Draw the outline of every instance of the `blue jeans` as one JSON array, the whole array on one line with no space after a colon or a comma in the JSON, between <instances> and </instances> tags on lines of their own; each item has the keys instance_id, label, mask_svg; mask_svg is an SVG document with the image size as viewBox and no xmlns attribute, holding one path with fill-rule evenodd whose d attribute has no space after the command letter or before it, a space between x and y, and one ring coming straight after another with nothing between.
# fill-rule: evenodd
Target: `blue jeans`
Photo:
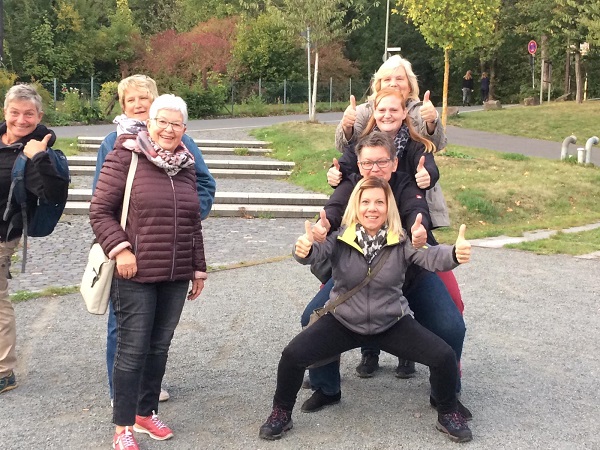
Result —
<instances>
[{"instance_id":1,"label":"blue jeans","mask_svg":"<svg viewBox=\"0 0 600 450\"><path fill-rule=\"evenodd\" d=\"M149 416L154 411L158 412L158 405L162 379L165 371L169 348L185 302L189 281L177 281L150 283L139 283L134 281L115 278L111 287L111 297L117 321L117 349L114 362L113 375L113 392L114 396L113 421L117 426L130 426L134 424L136 415Z\"/></svg>"},{"instance_id":2,"label":"blue jeans","mask_svg":"<svg viewBox=\"0 0 600 450\"><path fill-rule=\"evenodd\" d=\"M466 329L462 315L454 303L441 279L434 272L422 271L409 285L404 287L404 294L407 300L416 320L423 326L444 340L455 352L457 361L460 361ZM336 362L309 370L310 382L313 389L320 389L327 395L334 395L340 392L340 384L339 363ZM333 280L329 280L308 305L302 316L302 324L306 319L306 325L311 312L316 308L323 306L329 298L329 294L333 285ZM456 391L460 393L461 385L459 376L457 380ZM370 350L379 352L377 348L370 347Z\"/></svg>"},{"instance_id":3,"label":"blue jeans","mask_svg":"<svg viewBox=\"0 0 600 450\"><path fill-rule=\"evenodd\" d=\"M112 299L109 303L107 329L106 352L106 360L108 379L110 398L113 399L113 370L116 351L117 343L117 321L112 302Z\"/></svg>"}]
</instances>

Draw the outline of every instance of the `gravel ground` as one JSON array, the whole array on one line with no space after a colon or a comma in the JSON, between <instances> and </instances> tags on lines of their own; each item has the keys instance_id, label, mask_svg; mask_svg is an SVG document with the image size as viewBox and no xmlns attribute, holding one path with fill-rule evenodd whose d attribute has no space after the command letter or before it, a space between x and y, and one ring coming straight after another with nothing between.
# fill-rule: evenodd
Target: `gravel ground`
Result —
<instances>
[{"instance_id":1,"label":"gravel ground","mask_svg":"<svg viewBox=\"0 0 600 450\"><path fill-rule=\"evenodd\" d=\"M342 359L342 403L314 414L294 413L295 426L279 443L258 440L258 428L269 413L275 382L276 365L282 348L299 330L299 314L319 285L306 268L288 259L279 262L212 273L200 300L187 304L172 346L165 382L173 398L160 407L161 417L174 428L175 439L159 443L142 436L139 440L144 449L304 449L308 448L363 449L397 448L446 449L456 446L434 428L435 413L428 405L427 369L419 365L416 379L398 380L393 375L394 359L384 355L381 369L373 379L360 379L353 374L359 355L352 351ZM599 412L597 381L600 374L600 361L597 351L599 261L586 261L566 256L539 256L517 251L476 248L472 263L455 270L466 302L465 318L469 328L463 360L463 401L476 416L471 424L475 440L467 446L473 449L598 449L600 444L596 423ZM55 298L34 300L17 304L19 365L17 371L20 388L1 395L0 440L2 449L55 448L109 449L112 434L111 413L105 382L104 347L106 318L86 314L78 294ZM264 240L274 239L273 229L260 226ZM309 397L309 391L299 392L299 403Z\"/></svg>"}]
</instances>

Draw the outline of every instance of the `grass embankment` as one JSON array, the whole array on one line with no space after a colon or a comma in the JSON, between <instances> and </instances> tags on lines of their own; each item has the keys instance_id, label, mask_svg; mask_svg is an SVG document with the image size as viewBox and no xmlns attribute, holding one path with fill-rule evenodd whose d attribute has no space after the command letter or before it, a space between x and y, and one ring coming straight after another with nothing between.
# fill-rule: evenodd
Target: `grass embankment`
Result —
<instances>
[{"instance_id":1,"label":"grass embankment","mask_svg":"<svg viewBox=\"0 0 600 450\"><path fill-rule=\"evenodd\" d=\"M453 227L435 231L440 241L450 243L455 240L458 227L461 223L467 224L467 236L471 239L502 235L521 236L523 232L541 229L561 229L600 221L600 169L593 166L581 166L558 161L527 157L519 154L505 153L450 145L446 151L438 154L436 160L442 174L441 183L449 209ZM291 181L311 190L327 193L332 192L326 183L326 173L333 157L339 156L333 145L334 126L329 125L301 123L287 123L253 131L255 137L272 142L274 158L297 162ZM584 253L600 250L600 237L594 236Z\"/></svg>"},{"instance_id":2,"label":"grass embankment","mask_svg":"<svg viewBox=\"0 0 600 450\"><path fill-rule=\"evenodd\" d=\"M485 111L462 114L448 118L448 125L491 132L501 134L526 137L561 142L567 137L573 134L577 137L579 146L584 146L586 140L595 135L600 135L600 129L597 119L600 115L600 101L591 101L580 104L572 102L561 102L529 107L514 107L493 111Z\"/></svg>"},{"instance_id":3,"label":"grass embankment","mask_svg":"<svg viewBox=\"0 0 600 450\"><path fill-rule=\"evenodd\" d=\"M54 148L62 150L67 156L76 155L80 152L78 152L77 138L62 138L58 137L53 147Z\"/></svg>"}]
</instances>

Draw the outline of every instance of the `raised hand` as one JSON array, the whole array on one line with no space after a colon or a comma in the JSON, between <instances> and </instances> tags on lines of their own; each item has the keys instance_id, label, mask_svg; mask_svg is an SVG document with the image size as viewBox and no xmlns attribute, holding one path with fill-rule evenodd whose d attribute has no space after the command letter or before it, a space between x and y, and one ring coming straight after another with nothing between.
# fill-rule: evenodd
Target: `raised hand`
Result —
<instances>
[{"instance_id":1,"label":"raised hand","mask_svg":"<svg viewBox=\"0 0 600 450\"><path fill-rule=\"evenodd\" d=\"M330 186L334 187L338 186L342 179L342 174L340 170L340 166L338 160L335 158L333 158L333 166L328 170L327 175L327 181Z\"/></svg>"},{"instance_id":2,"label":"raised hand","mask_svg":"<svg viewBox=\"0 0 600 450\"><path fill-rule=\"evenodd\" d=\"M417 186L422 189L426 189L430 186L431 180L430 176L428 172L425 167L425 156L421 156L416 171L415 178Z\"/></svg>"},{"instance_id":3,"label":"raised hand","mask_svg":"<svg viewBox=\"0 0 600 450\"><path fill-rule=\"evenodd\" d=\"M427 237L427 232L425 228L422 224L422 214L418 213L416 217L415 221L411 228L412 243L415 248L419 248L423 247L426 243Z\"/></svg>"},{"instance_id":4,"label":"raised hand","mask_svg":"<svg viewBox=\"0 0 600 450\"><path fill-rule=\"evenodd\" d=\"M423 121L427 123L434 123L438 116L438 114L433 104L430 100L430 92L431 91L427 90L424 95L422 105L420 108L420 115Z\"/></svg>"},{"instance_id":5,"label":"raised hand","mask_svg":"<svg viewBox=\"0 0 600 450\"><path fill-rule=\"evenodd\" d=\"M465 238L466 225L462 224L460 227L458 237L455 244L455 252L457 261L461 264L464 264L470 261L471 248L471 244Z\"/></svg>"},{"instance_id":6,"label":"raised hand","mask_svg":"<svg viewBox=\"0 0 600 450\"><path fill-rule=\"evenodd\" d=\"M33 158L36 154L46 150L48 147L49 140L52 138L52 134L48 134L40 141L33 139L27 142L25 146L23 151L25 155L29 159Z\"/></svg>"},{"instance_id":7,"label":"raised hand","mask_svg":"<svg viewBox=\"0 0 600 450\"><path fill-rule=\"evenodd\" d=\"M306 258L311 250L314 239L310 221L306 220L305 223L305 234L299 237L295 245L294 251L297 256L301 258Z\"/></svg>"},{"instance_id":8,"label":"raised hand","mask_svg":"<svg viewBox=\"0 0 600 450\"><path fill-rule=\"evenodd\" d=\"M331 227L329 220L327 218L326 213L323 208L320 212L320 217L319 219L312 229L313 237L315 242L324 242Z\"/></svg>"},{"instance_id":9,"label":"raised hand","mask_svg":"<svg viewBox=\"0 0 600 450\"><path fill-rule=\"evenodd\" d=\"M343 116L342 121L342 125L346 138L347 139L351 139L353 132L354 124L356 120L356 100L353 94L350 97L350 105L346 109Z\"/></svg>"}]
</instances>

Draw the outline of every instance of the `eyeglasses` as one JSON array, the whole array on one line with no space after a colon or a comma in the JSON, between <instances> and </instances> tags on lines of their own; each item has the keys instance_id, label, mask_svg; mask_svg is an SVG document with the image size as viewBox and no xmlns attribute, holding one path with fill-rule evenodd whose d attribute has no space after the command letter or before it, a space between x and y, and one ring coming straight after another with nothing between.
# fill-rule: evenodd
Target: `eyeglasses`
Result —
<instances>
[{"instance_id":1,"label":"eyeglasses","mask_svg":"<svg viewBox=\"0 0 600 450\"><path fill-rule=\"evenodd\" d=\"M185 127L185 124L181 122L170 122L162 118L155 118L151 120L153 120L156 122L157 126L161 129L167 129L170 124L173 130L173 131L178 132L182 131Z\"/></svg>"},{"instance_id":2,"label":"eyeglasses","mask_svg":"<svg viewBox=\"0 0 600 450\"><path fill-rule=\"evenodd\" d=\"M390 159L384 159L382 160L372 161L366 160L368 161L362 161L358 162L365 170L369 170L373 169L374 165L376 165L381 169L383 169L389 166L389 164L393 161Z\"/></svg>"}]
</instances>

